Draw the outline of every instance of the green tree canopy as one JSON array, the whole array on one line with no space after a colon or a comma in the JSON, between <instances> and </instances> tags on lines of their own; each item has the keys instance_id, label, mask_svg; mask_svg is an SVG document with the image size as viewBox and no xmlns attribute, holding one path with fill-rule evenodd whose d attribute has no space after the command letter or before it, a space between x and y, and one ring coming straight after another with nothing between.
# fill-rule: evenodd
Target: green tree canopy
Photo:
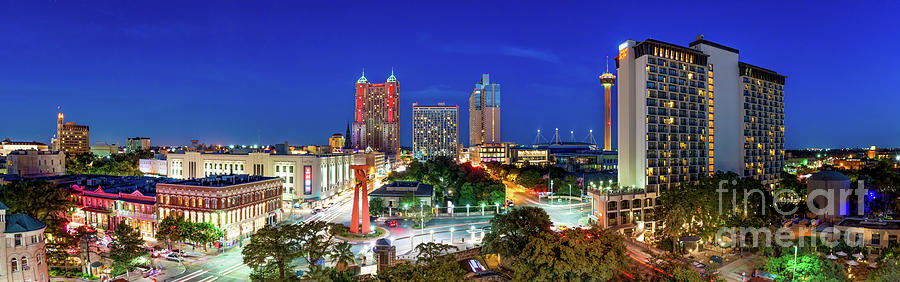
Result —
<instances>
[{"instance_id":1,"label":"green tree canopy","mask_svg":"<svg viewBox=\"0 0 900 282\"><path fill-rule=\"evenodd\" d=\"M158 241L164 241L170 247L172 242L179 242L185 239L182 236L183 233L182 228L184 225L184 219L181 217L167 216L160 221L157 226L157 231L155 237Z\"/></svg>"},{"instance_id":2,"label":"green tree canopy","mask_svg":"<svg viewBox=\"0 0 900 282\"><path fill-rule=\"evenodd\" d=\"M12 181L4 185L0 185L0 201L8 207L7 214L26 214L48 225L45 233L51 234L53 240L47 240L46 247L49 261L61 263L67 260L69 255L66 251L78 250L78 238L71 235L67 230L68 221L67 217L73 210L74 204L67 190L59 188L50 183L33 179L27 178L20 180Z\"/></svg>"},{"instance_id":3,"label":"green tree canopy","mask_svg":"<svg viewBox=\"0 0 900 282\"><path fill-rule=\"evenodd\" d=\"M578 229L570 229L559 234L554 232L544 232L530 239L528 243L513 263L514 281L608 281L620 274L616 269L624 269L623 262L628 260L625 254L624 240L620 236L609 230L592 229L588 230Z\"/></svg>"},{"instance_id":4,"label":"green tree canopy","mask_svg":"<svg viewBox=\"0 0 900 282\"><path fill-rule=\"evenodd\" d=\"M455 250L459 250L456 246L445 244L429 242L427 243L421 243L415 247L415 251L418 255L417 258L420 262L427 263L436 261L439 257L449 252Z\"/></svg>"},{"instance_id":5,"label":"green tree canopy","mask_svg":"<svg viewBox=\"0 0 900 282\"><path fill-rule=\"evenodd\" d=\"M452 158L438 158L424 162L413 161L404 172L393 172L387 177L387 181L417 181L434 186L435 203L442 203L448 200L452 201L458 206L463 206L467 203L474 205L483 202L492 202L498 199L494 191L500 191L505 194L505 186L498 180L493 177L482 167L474 166L469 163L458 164Z\"/></svg>"},{"instance_id":6,"label":"green tree canopy","mask_svg":"<svg viewBox=\"0 0 900 282\"><path fill-rule=\"evenodd\" d=\"M881 263L878 268L868 274L866 281L877 282L889 282L898 281L900 278L900 261L896 257L893 259L889 259L885 262Z\"/></svg>"},{"instance_id":7,"label":"green tree canopy","mask_svg":"<svg viewBox=\"0 0 900 282\"><path fill-rule=\"evenodd\" d=\"M497 214L491 221L491 231L485 235L482 251L486 253L498 254L505 257L516 257L526 246L529 242L531 238L536 237L544 233L550 232L551 222L548 215L543 209L535 207L522 207L505 214Z\"/></svg>"},{"instance_id":8,"label":"green tree canopy","mask_svg":"<svg viewBox=\"0 0 900 282\"><path fill-rule=\"evenodd\" d=\"M300 229L300 225L288 225L280 227L267 226L258 230L251 238L250 242L242 249L243 263L249 266L253 269L253 274L251 277L255 280L265 281L270 279L274 279L280 281L286 281L290 278L295 276L293 273L293 261L303 255L301 246L297 240Z\"/></svg>"},{"instance_id":9,"label":"green tree canopy","mask_svg":"<svg viewBox=\"0 0 900 282\"><path fill-rule=\"evenodd\" d=\"M797 254L796 259L793 253L787 253L780 256L767 258L764 267L767 272L777 275L776 281L846 281L846 275L841 266L815 253L802 252Z\"/></svg>"},{"instance_id":10,"label":"green tree canopy","mask_svg":"<svg viewBox=\"0 0 900 282\"><path fill-rule=\"evenodd\" d=\"M666 212L654 214L664 227L657 231L663 236L674 240L682 236L699 236L707 241L712 240L717 231L724 227L765 227L777 221L782 216L775 208L774 199L769 191L764 188L760 182L751 178L741 178L732 172L724 173L718 172L711 177L703 177L696 183L688 183L670 189L661 194L657 200L661 207L655 208ZM731 200L733 194L737 195L737 202L733 204ZM745 193L749 193L749 197L744 197Z\"/></svg>"},{"instance_id":11,"label":"green tree canopy","mask_svg":"<svg viewBox=\"0 0 900 282\"><path fill-rule=\"evenodd\" d=\"M113 261L113 274L117 275L125 272L134 270L136 266L141 264L137 259L142 257L146 258L147 254L143 249L144 241L139 231L124 222L119 222L114 229L113 239L111 243L110 253L110 257Z\"/></svg>"},{"instance_id":12,"label":"green tree canopy","mask_svg":"<svg viewBox=\"0 0 900 282\"><path fill-rule=\"evenodd\" d=\"M373 197L369 199L369 211L371 215L378 215L386 213L389 210L384 206L384 202L382 198L378 197Z\"/></svg>"}]
</instances>

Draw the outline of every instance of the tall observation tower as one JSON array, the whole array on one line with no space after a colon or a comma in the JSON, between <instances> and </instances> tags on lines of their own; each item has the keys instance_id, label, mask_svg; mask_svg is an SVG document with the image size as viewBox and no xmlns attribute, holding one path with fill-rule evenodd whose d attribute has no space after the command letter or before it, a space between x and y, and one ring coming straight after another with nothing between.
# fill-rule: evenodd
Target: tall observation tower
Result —
<instances>
[{"instance_id":1,"label":"tall observation tower","mask_svg":"<svg viewBox=\"0 0 900 282\"><path fill-rule=\"evenodd\" d=\"M599 77L604 88L605 96L605 109L604 113L605 117L604 130L604 151L611 151L611 87L615 84L616 76L610 73L608 69L609 65L609 60L607 55L607 63L606 72L599 76Z\"/></svg>"}]
</instances>

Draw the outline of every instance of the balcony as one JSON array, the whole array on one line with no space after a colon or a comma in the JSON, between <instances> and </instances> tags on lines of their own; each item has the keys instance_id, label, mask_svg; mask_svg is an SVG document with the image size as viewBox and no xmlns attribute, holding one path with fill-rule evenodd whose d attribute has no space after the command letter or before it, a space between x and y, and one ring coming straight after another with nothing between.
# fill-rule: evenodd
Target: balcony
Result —
<instances>
[{"instance_id":1,"label":"balcony","mask_svg":"<svg viewBox=\"0 0 900 282\"><path fill-rule=\"evenodd\" d=\"M150 214L139 212L126 211L122 210L119 210L115 212L119 216L132 218L146 220L152 221L156 221L158 217L154 214Z\"/></svg>"}]
</instances>

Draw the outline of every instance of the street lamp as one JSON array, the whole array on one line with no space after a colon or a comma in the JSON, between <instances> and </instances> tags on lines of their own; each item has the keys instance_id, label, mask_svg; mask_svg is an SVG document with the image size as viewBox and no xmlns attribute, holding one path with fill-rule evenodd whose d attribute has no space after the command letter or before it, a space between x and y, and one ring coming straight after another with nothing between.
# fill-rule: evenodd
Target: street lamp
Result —
<instances>
[{"instance_id":1,"label":"street lamp","mask_svg":"<svg viewBox=\"0 0 900 282\"><path fill-rule=\"evenodd\" d=\"M423 205L420 201L420 211L421 223L420 227L424 229L424 210Z\"/></svg>"},{"instance_id":2,"label":"street lamp","mask_svg":"<svg viewBox=\"0 0 900 282\"><path fill-rule=\"evenodd\" d=\"M453 233L455 228L452 225L450 228L450 243L452 246L453 242Z\"/></svg>"},{"instance_id":3,"label":"street lamp","mask_svg":"<svg viewBox=\"0 0 900 282\"><path fill-rule=\"evenodd\" d=\"M795 274L796 276L796 266L797 256L798 246L796 245L795 244L794 261L792 268L792 279L790 280L794 280Z\"/></svg>"}]
</instances>

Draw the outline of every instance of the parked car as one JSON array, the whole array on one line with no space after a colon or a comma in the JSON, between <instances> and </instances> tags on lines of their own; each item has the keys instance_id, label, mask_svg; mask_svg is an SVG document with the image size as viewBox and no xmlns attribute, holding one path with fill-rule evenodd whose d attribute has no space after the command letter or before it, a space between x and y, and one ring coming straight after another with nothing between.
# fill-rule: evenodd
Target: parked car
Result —
<instances>
[{"instance_id":1,"label":"parked car","mask_svg":"<svg viewBox=\"0 0 900 282\"><path fill-rule=\"evenodd\" d=\"M178 256L179 255L175 253L171 253L166 256L166 260L178 262L180 262L184 260L182 257Z\"/></svg>"},{"instance_id":2,"label":"parked car","mask_svg":"<svg viewBox=\"0 0 900 282\"><path fill-rule=\"evenodd\" d=\"M320 208L315 208L312 212L312 214L316 214L321 212L324 211Z\"/></svg>"},{"instance_id":3,"label":"parked car","mask_svg":"<svg viewBox=\"0 0 900 282\"><path fill-rule=\"evenodd\" d=\"M398 226L398 222L395 220L386 220L385 223L386 226L391 227L396 227Z\"/></svg>"}]
</instances>

